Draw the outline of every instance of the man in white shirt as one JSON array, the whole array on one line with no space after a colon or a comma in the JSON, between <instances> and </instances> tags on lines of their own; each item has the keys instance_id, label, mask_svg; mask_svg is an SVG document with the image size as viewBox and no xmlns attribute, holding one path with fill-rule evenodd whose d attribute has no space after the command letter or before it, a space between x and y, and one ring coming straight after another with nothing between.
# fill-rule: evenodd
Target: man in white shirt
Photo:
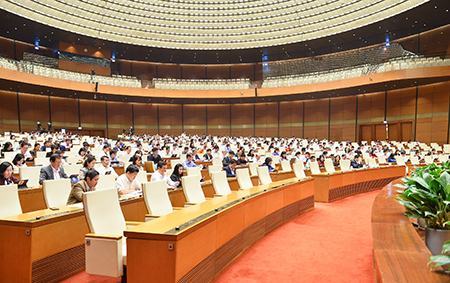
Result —
<instances>
[{"instance_id":1,"label":"man in white shirt","mask_svg":"<svg viewBox=\"0 0 450 283\"><path fill-rule=\"evenodd\" d=\"M167 166L166 162L162 161L159 161L157 165L157 170L153 173L152 174L151 178L151 182L163 180L167 182L168 187L172 188L176 188L179 184L179 182L175 182L170 179L169 176L166 175Z\"/></svg>"},{"instance_id":2,"label":"man in white shirt","mask_svg":"<svg viewBox=\"0 0 450 283\"><path fill-rule=\"evenodd\" d=\"M101 175L113 175L114 177L115 180L116 178L117 180L118 176L115 170L110 165L110 158L107 156L103 156L99 159L101 160L101 164L96 169L99 173Z\"/></svg>"},{"instance_id":3,"label":"man in white shirt","mask_svg":"<svg viewBox=\"0 0 450 283\"><path fill-rule=\"evenodd\" d=\"M25 160L32 159L32 155L31 154L28 150L28 145L29 147L28 143L24 142L23 141L20 145L20 152L23 156L24 155Z\"/></svg>"},{"instance_id":4,"label":"man in white shirt","mask_svg":"<svg viewBox=\"0 0 450 283\"><path fill-rule=\"evenodd\" d=\"M136 178L139 172L139 168L137 166L133 165L129 165L127 168L125 173L118 177L116 181L115 186L118 191L120 195L132 194L141 191L141 184L137 178Z\"/></svg>"}]
</instances>

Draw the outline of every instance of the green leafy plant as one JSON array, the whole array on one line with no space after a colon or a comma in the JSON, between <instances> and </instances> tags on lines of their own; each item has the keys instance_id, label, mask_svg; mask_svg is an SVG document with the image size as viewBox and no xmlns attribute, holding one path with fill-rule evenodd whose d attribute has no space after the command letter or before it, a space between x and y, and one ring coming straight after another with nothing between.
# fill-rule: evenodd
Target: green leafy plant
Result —
<instances>
[{"instance_id":1,"label":"green leafy plant","mask_svg":"<svg viewBox=\"0 0 450 283\"><path fill-rule=\"evenodd\" d=\"M423 219L428 228L450 230L450 161L441 165L431 164L427 166L420 168L413 172L411 176L404 179L406 189L398 192L397 200L406 208L405 214L411 218Z\"/></svg>"},{"instance_id":2,"label":"green leafy plant","mask_svg":"<svg viewBox=\"0 0 450 283\"><path fill-rule=\"evenodd\" d=\"M442 254L438 255L431 256L429 262L430 263L428 263L432 270L438 270L442 267L444 272L450 274L450 240L445 242L442 248Z\"/></svg>"}]
</instances>

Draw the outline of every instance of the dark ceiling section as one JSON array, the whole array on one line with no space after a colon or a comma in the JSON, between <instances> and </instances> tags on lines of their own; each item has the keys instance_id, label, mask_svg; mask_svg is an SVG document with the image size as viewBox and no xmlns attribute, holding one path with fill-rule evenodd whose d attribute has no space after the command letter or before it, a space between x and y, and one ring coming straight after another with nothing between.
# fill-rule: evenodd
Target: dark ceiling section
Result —
<instances>
[{"instance_id":1,"label":"dark ceiling section","mask_svg":"<svg viewBox=\"0 0 450 283\"><path fill-rule=\"evenodd\" d=\"M345 88L329 91L325 91L268 97L258 97L257 94L253 97L224 99L214 98L166 98L148 97L115 95L107 95L90 92L82 92L64 89L52 88L30 84L0 79L0 90L41 95L63 97L86 99L102 100L124 102L147 103L166 103L189 104L221 104L254 103L261 103L281 101L292 101L305 100L366 94L410 87L448 81L450 80L450 76L414 79L406 79L373 84L364 86L360 86Z\"/></svg>"},{"instance_id":2,"label":"dark ceiling section","mask_svg":"<svg viewBox=\"0 0 450 283\"><path fill-rule=\"evenodd\" d=\"M0 10L1 23L0 28L0 36L11 38L26 42L33 43L35 38L39 37L41 45L53 48L57 48L59 41L107 48L116 51L118 59L124 59L167 63L190 64L231 64L260 62L263 54L267 54L270 60L282 60L303 57L314 56L363 47L384 42L386 34L389 34L392 40L416 34L442 26L450 23L450 0L434 0L406 12L374 24L336 35L289 45L266 48L233 50L201 51L177 50L145 47L111 42L75 34L37 23L2 10Z\"/></svg>"}]
</instances>

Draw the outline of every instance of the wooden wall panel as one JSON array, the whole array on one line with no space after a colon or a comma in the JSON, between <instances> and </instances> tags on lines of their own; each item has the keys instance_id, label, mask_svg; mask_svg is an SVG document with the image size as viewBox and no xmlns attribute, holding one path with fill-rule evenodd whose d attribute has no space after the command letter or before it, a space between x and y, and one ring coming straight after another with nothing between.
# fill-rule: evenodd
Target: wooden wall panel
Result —
<instances>
[{"instance_id":1,"label":"wooden wall panel","mask_svg":"<svg viewBox=\"0 0 450 283\"><path fill-rule=\"evenodd\" d=\"M230 77L230 67L228 66L211 66L207 67L207 75L209 79L221 79L225 78L226 79Z\"/></svg>"},{"instance_id":2,"label":"wooden wall panel","mask_svg":"<svg viewBox=\"0 0 450 283\"><path fill-rule=\"evenodd\" d=\"M260 136L271 137L278 136L278 103L259 103L255 105L255 135Z\"/></svg>"},{"instance_id":3,"label":"wooden wall panel","mask_svg":"<svg viewBox=\"0 0 450 283\"><path fill-rule=\"evenodd\" d=\"M184 126L184 130L187 134L204 135L206 134L206 105L184 105L183 108Z\"/></svg>"},{"instance_id":4,"label":"wooden wall panel","mask_svg":"<svg viewBox=\"0 0 450 283\"><path fill-rule=\"evenodd\" d=\"M108 102L108 129L109 133L108 133L110 137L114 137L118 135L123 133L124 131L128 131L132 125L133 118L132 115L132 104L124 102Z\"/></svg>"},{"instance_id":5,"label":"wooden wall panel","mask_svg":"<svg viewBox=\"0 0 450 283\"><path fill-rule=\"evenodd\" d=\"M450 82L444 82L446 83L441 83L424 86L419 86L418 109L416 131L416 140L427 143L431 142L444 143L448 143L448 121L450 86Z\"/></svg>"},{"instance_id":6,"label":"wooden wall panel","mask_svg":"<svg viewBox=\"0 0 450 283\"><path fill-rule=\"evenodd\" d=\"M181 105L164 105L160 104L159 107L160 134L178 135L182 133L182 118Z\"/></svg>"},{"instance_id":7,"label":"wooden wall panel","mask_svg":"<svg viewBox=\"0 0 450 283\"><path fill-rule=\"evenodd\" d=\"M49 121L49 100L48 96L40 95L32 95L20 93L19 95L20 107L21 115L20 113L21 123L21 127L22 131L27 131L36 130L36 122L40 121L43 127L47 129L47 124Z\"/></svg>"},{"instance_id":8,"label":"wooden wall panel","mask_svg":"<svg viewBox=\"0 0 450 283\"><path fill-rule=\"evenodd\" d=\"M330 119L330 139L338 141L341 140L355 141L356 139L355 135L356 111L356 96L351 97L335 98L331 100Z\"/></svg>"},{"instance_id":9,"label":"wooden wall panel","mask_svg":"<svg viewBox=\"0 0 450 283\"><path fill-rule=\"evenodd\" d=\"M358 131L359 129L359 125L376 124L383 123L384 119L385 107L385 92L377 92L379 93L364 94L358 96ZM359 131L357 135L359 138Z\"/></svg>"},{"instance_id":10,"label":"wooden wall panel","mask_svg":"<svg viewBox=\"0 0 450 283\"><path fill-rule=\"evenodd\" d=\"M157 105L136 103L133 107L134 107L134 112L135 132L138 134L158 134L158 126Z\"/></svg>"},{"instance_id":11,"label":"wooden wall panel","mask_svg":"<svg viewBox=\"0 0 450 283\"><path fill-rule=\"evenodd\" d=\"M54 128L57 129L65 128L66 129L77 129L78 125L78 103L77 99L69 98L51 97L51 99L52 123Z\"/></svg>"},{"instance_id":12,"label":"wooden wall panel","mask_svg":"<svg viewBox=\"0 0 450 283\"><path fill-rule=\"evenodd\" d=\"M415 109L416 89L415 87L396 90L392 90L387 92L387 120L390 124L392 122L403 121L410 121L414 120Z\"/></svg>"},{"instance_id":13,"label":"wooden wall panel","mask_svg":"<svg viewBox=\"0 0 450 283\"><path fill-rule=\"evenodd\" d=\"M281 137L302 137L303 117L303 102L291 101L293 102L280 102L280 122L279 127L280 125L279 132Z\"/></svg>"},{"instance_id":14,"label":"wooden wall panel","mask_svg":"<svg viewBox=\"0 0 450 283\"><path fill-rule=\"evenodd\" d=\"M236 104L231 106L231 136L254 136L254 104Z\"/></svg>"},{"instance_id":15,"label":"wooden wall panel","mask_svg":"<svg viewBox=\"0 0 450 283\"><path fill-rule=\"evenodd\" d=\"M106 135L106 116L105 101L89 100L80 100L80 106L81 126L85 129L96 129L105 131Z\"/></svg>"},{"instance_id":16,"label":"wooden wall panel","mask_svg":"<svg viewBox=\"0 0 450 283\"><path fill-rule=\"evenodd\" d=\"M197 65L199 66L193 65L186 65L181 67L181 72L182 78L187 79L206 79L206 67L202 65Z\"/></svg>"},{"instance_id":17,"label":"wooden wall panel","mask_svg":"<svg viewBox=\"0 0 450 283\"><path fill-rule=\"evenodd\" d=\"M0 91L0 131L4 132L7 131L13 131L15 132L19 131L19 125L17 107L17 98L16 93L12 92Z\"/></svg>"},{"instance_id":18,"label":"wooden wall panel","mask_svg":"<svg viewBox=\"0 0 450 283\"><path fill-rule=\"evenodd\" d=\"M328 99L321 99L319 100L315 100L305 101L305 127L304 132L305 138L316 138L320 139L327 138L328 134L328 125L329 103Z\"/></svg>"},{"instance_id":19,"label":"wooden wall panel","mask_svg":"<svg viewBox=\"0 0 450 283\"><path fill-rule=\"evenodd\" d=\"M207 105L207 131L209 135L227 136L230 135L230 105L226 104L224 105Z\"/></svg>"}]
</instances>

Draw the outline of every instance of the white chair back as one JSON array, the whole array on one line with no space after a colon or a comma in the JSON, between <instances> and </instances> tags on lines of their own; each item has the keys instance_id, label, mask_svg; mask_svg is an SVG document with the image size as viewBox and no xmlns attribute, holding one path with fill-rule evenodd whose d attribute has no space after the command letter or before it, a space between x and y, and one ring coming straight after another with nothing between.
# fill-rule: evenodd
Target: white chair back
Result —
<instances>
[{"instance_id":1,"label":"white chair back","mask_svg":"<svg viewBox=\"0 0 450 283\"><path fill-rule=\"evenodd\" d=\"M418 157L416 156L412 156L410 159L411 164L414 165L419 165L420 163L420 161Z\"/></svg>"},{"instance_id":2,"label":"white chair back","mask_svg":"<svg viewBox=\"0 0 450 283\"><path fill-rule=\"evenodd\" d=\"M104 190L111 189L115 188L115 180L114 176L110 174L111 175L99 175L99 180L96 187L96 190Z\"/></svg>"},{"instance_id":3,"label":"white chair back","mask_svg":"<svg viewBox=\"0 0 450 283\"><path fill-rule=\"evenodd\" d=\"M74 175L78 175L83 166L81 165L83 164L65 164L63 167L64 171L67 175L68 176Z\"/></svg>"},{"instance_id":4,"label":"white chair back","mask_svg":"<svg viewBox=\"0 0 450 283\"><path fill-rule=\"evenodd\" d=\"M305 172L304 171L302 162L295 162L293 165L293 170L295 175L297 179L302 179L306 178Z\"/></svg>"},{"instance_id":5,"label":"white chair back","mask_svg":"<svg viewBox=\"0 0 450 283\"><path fill-rule=\"evenodd\" d=\"M340 168L342 172L347 172L352 170L351 164L351 160L347 159L341 159L340 162Z\"/></svg>"},{"instance_id":6,"label":"white chair back","mask_svg":"<svg viewBox=\"0 0 450 283\"><path fill-rule=\"evenodd\" d=\"M19 152L4 152L4 160L10 162L11 164L14 158L18 153Z\"/></svg>"},{"instance_id":7,"label":"white chair back","mask_svg":"<svg viewBox=\"0 0 450 283\"><path fill-rule=\"evenodd\" d=\"M325 159L324 164L325 169L327 173L331 174L335 173L335 170L333 162L330 158L326 158L328 159Z\"/></svg>"},{"instance_id":8,"label":"white chair back","mask_svg":"<svg viewBox=\"0 0 450 283\"><path fill-rule=\"evenodd\" d=\"M35 158L34 161L34 165L37 166L47 166L51 163L50 162L49 158Z\"/></svg>"},{"instance_id":9,"label":"white chair back","mask_svg":"<svg viewBox=\"0 0 450 283\"><path fill-rule=\"evenodd\" d=\"M367 160L369 168L375 168L379 167L379 164L377 163L375 158L370 157L368 158L367 159Z\"/></svg>"},{"instance_id":10,"label":"white chair back","mask_svg":"<svg viewBox=\"0 0 450 283\"><path fill-rule=\"evenodd\" d=\"M205 201L205 197L200 183L200 177L196 175L192 176L186 176L182 177L182 186L184 194L188 203L192 203L195 204L201 203Z\"/></svg>"},{"instance_id":11,"label":"white chair back","mask_svg":"<svg viewBox=\"0 0 450 283\"><path fill-rule=\"evenodd\" d=\"M91 233L100 234L122 236L123 232L126 228L126 224L120 205L117 190L113 189L104 190L87 192L83 195L83 201L85 213L89 226Z\"/></svg>"},{"instance_id":12,"label":"white chair back","mask_svg":"<svg viewBox=\"0 0 450 283\"><path fill-rule=\"evenodd\" d=\"M438 158L439 162L444 163L448 161L449 157L447 154L440 154Z\"/></svg>"},{"instance_id":13,"label":"white chair back","mask_svg":"<svg viewBox=\"0 0 450 283\"><path fill-rule=\"evenodd\" d=\"M258 172L259 179L262 185L267 185L273 182L272 181L269 171L268 166L261 166L257 168Z\"/></svg>"},{"instance_id":14,"label":"white chair back","mask_svg":"<svg viewBox=\"0 0 450 283\"><path fill-rule=\"evenodd\" d=\"M37 152L36 153L36 158L42 158L40 159L46 158L46 156L47 152L43 151L39 151Z\"/></svg>"},{"instance_id":15,"label":"white chair back","mask_svg":"<svg viewBox=\"0 0 450 283\"><path fill-rule=\"evenodd\" d=\"M378 163L379 164L388 164L388 163L385 157L383 156L379 156L377 157Z\"/></svg>"},{"instance_id":16,"label":"white chair back","mask_svg":"<svg viewBox=\"0 0 450 283\"><path fill-rule=\"evenodd\" d=\"M236 175L237 179L240 189L247 190L245 189L249 189L253 187L253 184L251 180L248 168L241 168L236 170Z\"/></svg>"},{"instance_id":17,"label":"white chair back","mask_svg":"<svg viewBox=\"0 0 450 283\"><path fill-rule=\"evenodd\" d=\"M22 210L19 198L18 192L18 188L16 184L12 185L8 185L0 186L0 218L22 214Z\"/></svg>"},{"instance_id":18,"label":"white chair back","mask_svg":"<svg viewBox=\"0 0 450 283\"><path fill-rule=\"evenodd\" d=\"M187 176L199 176L201 178L202 174L201 176L201 167L197 167L199 166L195 167L188 167L187 170Z\"/></svg>"},{"instance_id":19,"label":"white chair back","mask_svg":"<svg viewBox=\"0 0 450 283\"><path fill-rule=\"evenodd\" d=\"M56 180L45 180L43 183L43 193L47 208L56 208L66 206L69 197L71 192L71 184L70 179L58 179Z\"/></svg>"},{"instance_id":20,"label":"white chair back","mask_svg":"<svg viewBox=\"0 0 450 283\"><path fill-rule=\"evenodd\" d=\"M257 176L258 174L257 167L258 169L258 164L255 162L252 162L248 163L248 164L251 177L252 176Z\"/></svg>"},{"instance_id":21,"label":"white chair back","mask_svg":"<svg viewBox=\"0 0 450 283\"><path fill-rule=\"evenodd\" d=\"M311 162L310 163L310 167L311 173L312 175L316 175L321 174L321 171L317 161L313 161Z\"/></svg>"},{"instance_id":22,"label":"white chair back","mask_svg":"<svg viewBox=\"0 0 450 283\"><path fill-rule=\"evenodd\" d=\"M214 190L215 190L216 195L221 195L219 196L227 195L231 193L231 190L227 179L226 172L224 171L217 171L219 172L214 172L211 174L211 178Z\"/></svg>"},{"instance_id":23,"label":"white chair back","mask_svg":"<svg viewBox=\"0 0 450 283\"><path fill-rule=\"evenodd\" d=\"M222 162L220 158L213 158L212 161L212 165L215 166L222 166Z\"/></svg>"},{"instance_id":24,"label":"white chair back","mask_svg":"<svg viewBox=\"0 0 450 283\"><path fill-rule=\"evenodd\" d=\"M426 164L432 164L434 161L433 156L428 155L424 157L424 160Z\"/></svg>"},{"instance_id":25,"label":"white chair back","mask_svg":"<svg viewBox=\"0 0 450 283\"><path fill-rule=\"evenodd\" d=\"M445 154L450 154L450 144L444 144L443 146L443 150Z\"/></svg>"},{"instance_id":26,"label":"white chair back","mask_svg":"<svg viewBox=\"0 0 450 283\"><path fill-rule=\"evenodd\" d=\"M281 168L283 172L291 172L292 170L291 166L290 161L286 160L281 160Z\"/></svg>"},{"instance_id":27,"label":"white chair back","mask_svg":"<svg viewBox=\"0 0 450 283\"><path fill-rule=\"evenodd\" d=\"M31 188L34 187L38 187L39 185L40 171L42 167L43 166L32 166L28 167L20 167L19 170L19 175L21 180L28 180L27 187Z\"/></svg>"},{"instance_id":28,"label":"white chair back","mask_svg":"<svg viewBox=\"0 0 450 283\"><path fill-rule=\"evenodd\" d=\"M147 172L144 170L140 170L137 175L136 177L137 181L138 181L142 184L148 182L147 176Z\"/></svg>"},{"instance_id":29,"label":"white chair back","mask_svg":"<svg viewBox=\"0 0 450 283\"><path fill-rule=\"evenodd\" d=\"M163 216L173 212L173 208L168 194L166 181L162 180L161 181L149 182L143 183L143 194L147 209L150 215L155 216Z\"/></svg>"},{"instance_id":30,"label":"white chair back","mask_svg":"<svg viewBox=\"0 0 450 283\"><path fill-rule=\"evenodd\" d=\"M209 175L213 175L211 174L222 171L222 167L223 169L222 165L216 166L218 165L212 165L208 166L208 171Z\"/></svg>"}]
</instances>

